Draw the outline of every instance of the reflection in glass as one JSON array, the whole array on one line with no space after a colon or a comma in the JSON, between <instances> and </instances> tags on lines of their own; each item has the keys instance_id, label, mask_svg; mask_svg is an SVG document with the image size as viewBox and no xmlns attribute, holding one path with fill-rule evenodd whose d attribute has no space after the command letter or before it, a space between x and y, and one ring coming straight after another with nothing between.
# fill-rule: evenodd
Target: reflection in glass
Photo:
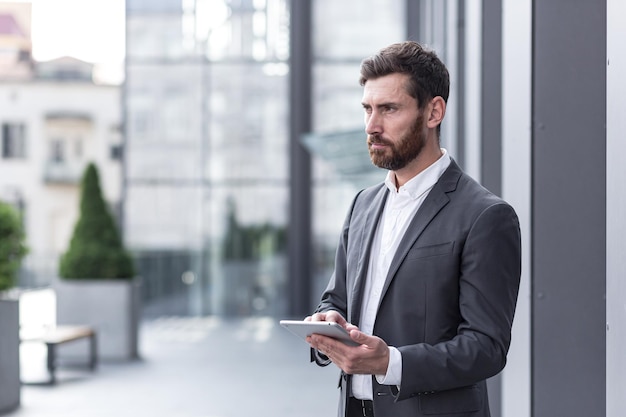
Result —
<instances>
[{"instance_id":1,"label":"reflection in glass","mask_svg":"<svg viewBox=\"0 0 626 417\"><path fill-rule=\"evenodd\" d=\"M285 315L286 310L285 244L284 237L287 220L287 139L288 13L286 0L242 1L212 0L161 0L155 3L127 0L127 73L125 89L126 149L126 203L124 221L126 240L136 254L145 285L144 296L147 314Z\"/></svg>"}]
</instances>

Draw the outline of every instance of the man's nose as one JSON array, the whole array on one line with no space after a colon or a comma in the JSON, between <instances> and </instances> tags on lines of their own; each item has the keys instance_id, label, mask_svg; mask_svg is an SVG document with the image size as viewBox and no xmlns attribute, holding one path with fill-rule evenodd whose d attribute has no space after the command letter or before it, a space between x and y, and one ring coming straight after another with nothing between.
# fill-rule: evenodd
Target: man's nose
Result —
<instances>
[{"instance_id":1,"label":"man's nose","mask_svg":"<svg viewBox=\"0 0 626 417\"><path fill-rule=\"evenodd\" d=\"M376 113L371 113L366 119L365 130L368 135L378 134L382 133L382 126L380 118Z\"/></svg>"}]
</instances>

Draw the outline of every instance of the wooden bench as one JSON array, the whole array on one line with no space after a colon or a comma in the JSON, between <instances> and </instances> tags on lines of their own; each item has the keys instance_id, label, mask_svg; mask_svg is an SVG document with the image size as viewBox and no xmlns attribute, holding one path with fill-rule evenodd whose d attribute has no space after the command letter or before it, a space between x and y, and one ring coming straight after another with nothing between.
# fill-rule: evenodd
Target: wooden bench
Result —
<instances>
[{"instance_id":1,"label":"wooden bench","mask_svg":"<svg viewBox=\"0 0 626 417\"><path fill-rule=\"evenodd\" d=\"M60 325L58 326L49 328L45 330L41 336L30 337L21 339L24 342L31 342L35 341L44 343L47 348L47 368L49 375L49 380L44 383L52 385L56 383L57 355L57 347L61 345L82 339L89 339L89 360L87 364L92 371L95 370L97 363L97 343L96 332L91 328L87 326L78 326Z\"/></svg>"}]
</instances>

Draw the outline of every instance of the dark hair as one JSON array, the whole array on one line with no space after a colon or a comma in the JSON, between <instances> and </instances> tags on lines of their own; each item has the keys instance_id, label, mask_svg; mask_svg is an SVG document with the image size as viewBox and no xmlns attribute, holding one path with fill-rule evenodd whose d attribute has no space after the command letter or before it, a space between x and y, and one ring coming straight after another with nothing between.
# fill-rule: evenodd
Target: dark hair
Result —
<instances>
[{"instance_id":1,"label":"dark hair","mask_svg":"<svg viewBox=\"0 0 626 417\"><path fill-rule=\"evenodd\" d=\"M360 85L364 86L367 80L376 78L395 73L406 74L410 76L410 83L407 87L409 94L417 100L418 106L421 110L431 98L441 96L447 102L449 91L449 73L445 66L433 51L423 48L419 43L412 41L407 41L400 43L395 43L380 50L377 54L362 61L360 73Z\"/></svg>"}]
</instances>

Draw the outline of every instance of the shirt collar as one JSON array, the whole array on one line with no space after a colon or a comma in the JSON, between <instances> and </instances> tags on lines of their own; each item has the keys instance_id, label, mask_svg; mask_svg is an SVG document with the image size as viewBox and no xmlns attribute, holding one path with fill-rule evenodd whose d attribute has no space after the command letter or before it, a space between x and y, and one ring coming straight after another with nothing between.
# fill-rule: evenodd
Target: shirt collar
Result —
<instances>
[{"instance_id":1,"label":"shirt collar","mask_svg":"<svg viewBox=\"0 0 626 417\"><path fill-rule=\"evenodd\" d=\"M432 188L446 169L450 166L451 159L446 149L441 148L442 156L436 161L434 163L411 179L396 191L395 179L395 175L392 171L388 171L385 181L385 184L390 191L395 194L407 194L410 198L415 199Z\"/></svg>"}]
</instances>

